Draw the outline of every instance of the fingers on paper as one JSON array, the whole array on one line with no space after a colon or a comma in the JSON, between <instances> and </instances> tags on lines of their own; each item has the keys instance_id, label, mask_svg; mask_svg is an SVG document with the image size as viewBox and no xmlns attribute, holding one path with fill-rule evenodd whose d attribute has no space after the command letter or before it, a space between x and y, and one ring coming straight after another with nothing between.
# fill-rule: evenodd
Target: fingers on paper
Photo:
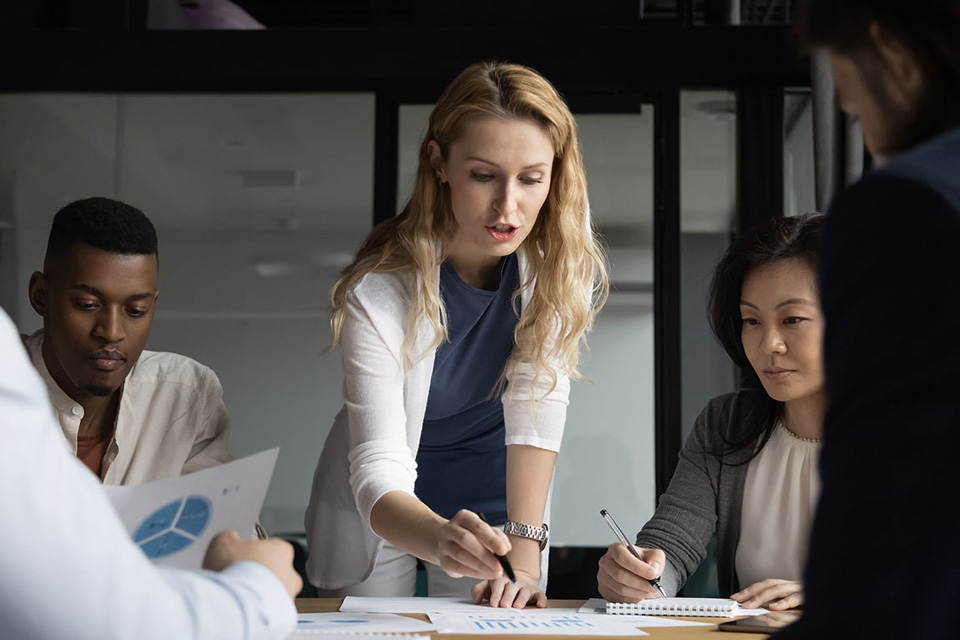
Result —
<instances>
[{"instance_id":1,"label":"fingers on paper","mask_svg":"<svg viewBox=\"0 0 960 640\"><path fill-rule=\"evenodd\" d=\"M505 578L501 578L494 580L489 580L479 583L472 588L473 603L479 604L485 600L489 601L490 607L511 608L521 609L529 606L535 606L541 608L546 606L546 595L538 587L527 584L523 580L513 583Z\"/></svg>"},{"instance_id":2,"label":"fingers on paper","mask_svg":"<svg viewBox=\"0 0 960 640\"><path fill-rule=\"evenodd\" d=\"M773 610L783 610L793 608L803 604L803 595L802 582L779 579L767 579L752 585L732 595L731 598L741 603L744 608L755 608L766 606Z\"/></svg>"}]
</instances>

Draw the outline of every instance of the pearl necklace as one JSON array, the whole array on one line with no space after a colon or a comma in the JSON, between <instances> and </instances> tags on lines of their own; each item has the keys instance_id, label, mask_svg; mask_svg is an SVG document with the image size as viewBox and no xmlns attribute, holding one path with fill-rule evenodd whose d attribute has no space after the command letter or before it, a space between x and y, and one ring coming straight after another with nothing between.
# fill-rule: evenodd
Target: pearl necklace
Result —
<instances>
[{"instance_id":1,"label":"pearl necklace","mask_svg":"<svg viewBox=\"0 0 960 640\"><path fill-rule=\"evenodd\" d=\"M822 438L811 438L800 436L789 429L785 426L783 422L778 422L778 426L779 426L790 436L794 438L803 442L820 444L823 442Z\"/></svg>"}]
</instances>

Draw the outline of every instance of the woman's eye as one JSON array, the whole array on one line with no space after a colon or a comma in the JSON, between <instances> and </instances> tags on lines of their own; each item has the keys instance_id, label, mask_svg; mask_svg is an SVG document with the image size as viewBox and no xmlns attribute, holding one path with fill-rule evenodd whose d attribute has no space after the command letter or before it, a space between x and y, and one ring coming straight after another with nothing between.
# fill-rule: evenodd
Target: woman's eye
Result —
<instances>
[{"instance_id":1,"label":"woman's eye","mask_svg":"<svg viewBox=\"0 0 960 640\"><path fill-rule=\"evenodd\" d=\"M521 178L521 182L527 185L542 184L544 179L540 178Z\"/></svg>"},{"instance_id":2,"label":"woman's eye","mask_svg":"<svg viewBox=\"0 0 960 640\"><path fill-rule=\"evenodd\" d=\"M784 319L784 324L794 325L808 319L801 317L788 317Z\"/></svg>"},{"instance_id":3,"label":"woman's eye","mask_svg":"<svg viewBox=\"0 0 960 640\"><path fill-rule=\"evenodd\" d=\"M484 173L480 173L471 171L471 177L476 180L482 182L486 182L492 180L494 176L492 174Z\"/></svg>"},{"instance_id":4,"label":"woman's eye","mask_svg":"<svg viewBox=\"0 0 960 640\"><path fill-rule=\"evenodd\" d=\"M743 318L742 323L743 321L743 325L754 326L760 323L754 318Z\"/></svg>"}]
</instances>

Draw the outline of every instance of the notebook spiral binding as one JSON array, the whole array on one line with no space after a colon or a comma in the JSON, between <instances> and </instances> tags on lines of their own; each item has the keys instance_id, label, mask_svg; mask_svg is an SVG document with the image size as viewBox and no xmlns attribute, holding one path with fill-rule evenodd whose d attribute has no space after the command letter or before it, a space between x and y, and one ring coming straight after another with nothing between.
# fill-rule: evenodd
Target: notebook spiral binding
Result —
<instances>
[{"instance_id":1,"label":"notebook spiral binding","mask_svg":"<svg viewBox=\"0 0 960 640\"><path fill-rule=\"evenodd\" d=\"M616 615L641 615L684 616L698 617L702 616L719 617L730 617L734 616L739 605L733 601L718 601L710 602L691 600L687 602L672 598L665 599L656 598L636 603L606 603L606 613Z\"/></svg>"}]
</instances>

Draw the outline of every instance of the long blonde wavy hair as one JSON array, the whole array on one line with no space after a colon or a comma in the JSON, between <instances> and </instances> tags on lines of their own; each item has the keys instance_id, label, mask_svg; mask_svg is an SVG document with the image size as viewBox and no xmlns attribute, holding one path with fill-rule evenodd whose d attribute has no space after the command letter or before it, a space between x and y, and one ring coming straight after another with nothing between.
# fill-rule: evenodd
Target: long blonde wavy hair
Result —
<instances>
[{"instance_id":1,"label":"long blonde wavy hair","mask_svg":"<svg viewBox=\"0 0 960 640\"><path fill-rule=\"evenodd\" d=\"M435 330L435 338L427 349L432 351L447 339L446 313L439 291L439 269L457 227L451 205L449 185L439 183L429 160L429 141L437 142L445 162L452 144L462 137L467 126L477 120L493 118L531 120L541 125L551 141L555 152L549 193L532 230L521 246L530 265L529 275L513 295L515 308L521 292L533 286L529 303L522 308L514 333L515 345L501 376L501 385L517 362L529 362L535 369L535 382L545 376L555 386L560 370L578 379L579 348L610 291L604 254L590 223L585 176L574 117L554 87L537 72L519 65L491 62L474 64L463 71L447 87L430 115L428 128L419 152L419 163L413 193L399 215L376 226L332 290L331 347L339 341L348 293L358 281L371 272L404 272L420 277L415 303L411 305L404 351L408 366L423 354L411 355L418 319L426 317Z\"/></svg>"}]
</instances>

